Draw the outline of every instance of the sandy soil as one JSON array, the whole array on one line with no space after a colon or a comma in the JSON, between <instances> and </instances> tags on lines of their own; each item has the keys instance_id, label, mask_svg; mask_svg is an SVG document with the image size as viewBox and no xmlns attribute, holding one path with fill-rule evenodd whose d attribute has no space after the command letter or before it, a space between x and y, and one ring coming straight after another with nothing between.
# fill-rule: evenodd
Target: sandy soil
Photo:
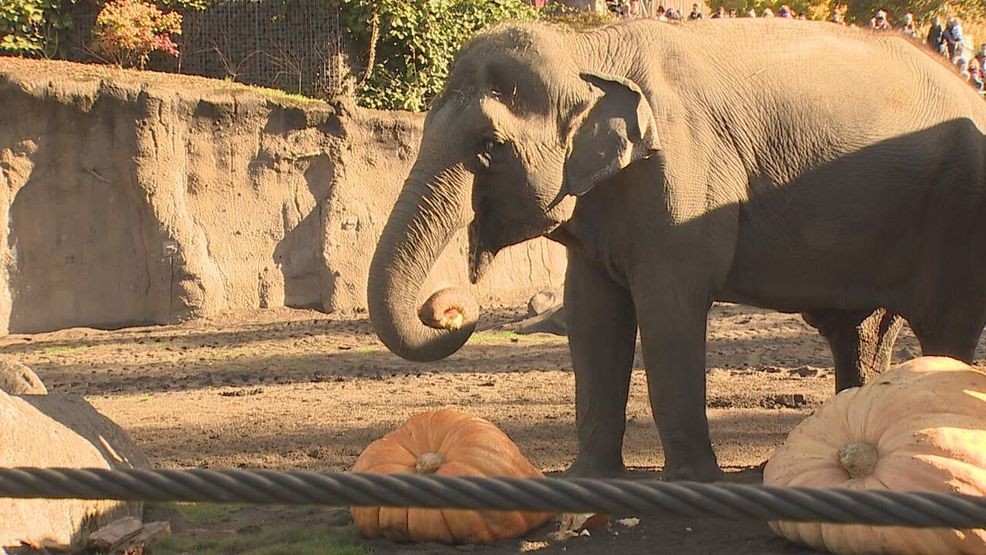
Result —
<instances>
[{"instance_id":1,"label":"sandy soil","mask_svg":"<svg viewBox=\"0 0 986 555\"><path fill-rule=\"evenodd\" d=\"M442 362L422 365L396 359L377 341L366 318L342 318L308 311L284 310L206 319L175 326L105 331L78 329L35 335L15 335L0 339L0 352L15 355L34 369L51 390L84 394L98 409L128 430L158 467L244 467L348 470L364 446L418 412L449 406L467 410L499 424L537 465L548 472L562 471L575 455L573 380L565 338L546 335L518 336L497 327L522 315L519 310L501 310L486 317L486 326L458 354ZM715 449L731 480L755 484L760 478L757 468L798 422L830 395L834 387L828 348L798 317L732 305L716 305L710 317L708 353L709 414ZM592 537L545 545L547 529L526 538L531 543L507 542L494 549L506 553L526 549L574 552L599 552L616 548L622 553L798 553L802 551L773 537L764 524L646 519L636 528L599 529ZM645 380L638 355L629 404L625 459L638 475L654 477L664 461L647 401ZM400 546L384 542L367 542L367 547L378 553L446 551L438 546ZM916 340L906 332L897 345L897 361L918 355Z\"/></svg>"}]
</instances>

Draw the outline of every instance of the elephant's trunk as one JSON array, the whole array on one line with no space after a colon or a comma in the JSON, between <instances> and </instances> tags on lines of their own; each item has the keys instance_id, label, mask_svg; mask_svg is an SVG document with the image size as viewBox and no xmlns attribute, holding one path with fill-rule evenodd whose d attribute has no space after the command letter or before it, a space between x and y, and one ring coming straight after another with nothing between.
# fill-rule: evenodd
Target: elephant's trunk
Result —
<instances>
[{"instance_id":1,"label":"elephant's trunk","mask_svg":"<svg viewBox=\"0 0 986 555\"><path fill-rule=\"evenodd\" d=\"M434 294L425 308L430 314L427 326L419 312L419 303L422 298L422 286L435 262L456 231L466 225L469 212L471 175L460 164L435 173L415 167L402 190L382 234L371 263L368 286L369 316L379 338L393 352L404 359L421 362L439 360L457 351L468 339L474 329L478 314L477 304L468 293L459 289L447 289Z\"/></svg>"}]
</instances>

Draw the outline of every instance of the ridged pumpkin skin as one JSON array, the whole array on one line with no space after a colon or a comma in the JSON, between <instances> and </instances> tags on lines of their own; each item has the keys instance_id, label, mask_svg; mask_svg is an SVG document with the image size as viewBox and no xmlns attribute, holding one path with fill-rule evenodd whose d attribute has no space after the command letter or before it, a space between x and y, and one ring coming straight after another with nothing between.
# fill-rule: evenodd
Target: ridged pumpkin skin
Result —
<instances>
[{"instance_id":1,"label":"ridged pumpkin skin","mask_svg":"<svg viewBox=\"0 0 986 555\"><path fill-rule=\"evenodd\" d=\"M986 496L986 374L959 361L941 357L922 357L893 368L865 386L842 391L800 424L770 459L764 470L765 485L877 490L949 492ZM986 554L986 529L959 530L779 522L771 522L772 529L788 540L837 553L952 554Z\"/></svg>"},{"instance_id":2,"label":"ridged pumpkin skin","mask_svg":"<svg viewBox=\"0 0 986 555\"><path fill-rule=\"evenodd\" d=\"M358 458L352 472L395 474L434 474L448 476L522 477L543 477L542 473L523 456L516 445L492 423L472 415L449 409L415 415L402 426L369 445ZM455 543L489 543L499 539L514 538L546 523L553 514L510 511L445 510L416 508L352 507L351 511L355 522L364 535L372 538L381 537L396 541Z\"/></svg>"}]
</instances>

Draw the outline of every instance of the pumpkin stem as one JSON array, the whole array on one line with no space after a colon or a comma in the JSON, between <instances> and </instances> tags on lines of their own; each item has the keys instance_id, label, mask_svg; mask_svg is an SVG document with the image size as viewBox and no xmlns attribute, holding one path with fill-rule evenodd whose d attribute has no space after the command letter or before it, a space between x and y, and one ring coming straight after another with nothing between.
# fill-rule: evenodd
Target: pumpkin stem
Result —
<instances>
[{"instance_id":1,"label":"pumpkin stem","mask_svg":"<svg viewBox=\"0 0 986 555\"><path fill-rule=\"evenodd\" d=\"M870 475L873 471L879 458L879 454L876 448L870 443L848 443L839 450L836 457L839 466L849 473L851 478L861 478Z\"/></svg>"},{"instance_id":2,"label":"pumpkin stem","mask_svg":"<svg viewBox=\"0 0 986 555\"><path fill-rule=\"evenodd\" d=\"M432 452L428 452L419 456L416 461L415 470L416 474L431 474L437 471L441 465L445 462L441 454Z\"/></svg>"}]
</instances>

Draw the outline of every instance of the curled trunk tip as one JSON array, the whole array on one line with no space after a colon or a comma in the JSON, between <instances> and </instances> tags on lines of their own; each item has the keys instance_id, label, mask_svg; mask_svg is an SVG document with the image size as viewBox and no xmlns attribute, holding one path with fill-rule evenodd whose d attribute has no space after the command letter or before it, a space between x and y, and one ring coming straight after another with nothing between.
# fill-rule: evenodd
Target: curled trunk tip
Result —
<instances>
[{"instance_id":1,"label":"curled trunk tip","mask_svg":"<svg viewBox=\"0 0 986 555\"><path fill-rule=\"evenodd\" d=\"M479 309L474 299L466 290L459 288L445 288L434 293L422 306L419 310L419 317L424 324L435 329L454 331L470 326L474 327L478 319Z\"/></svg>"}]
</instances>

